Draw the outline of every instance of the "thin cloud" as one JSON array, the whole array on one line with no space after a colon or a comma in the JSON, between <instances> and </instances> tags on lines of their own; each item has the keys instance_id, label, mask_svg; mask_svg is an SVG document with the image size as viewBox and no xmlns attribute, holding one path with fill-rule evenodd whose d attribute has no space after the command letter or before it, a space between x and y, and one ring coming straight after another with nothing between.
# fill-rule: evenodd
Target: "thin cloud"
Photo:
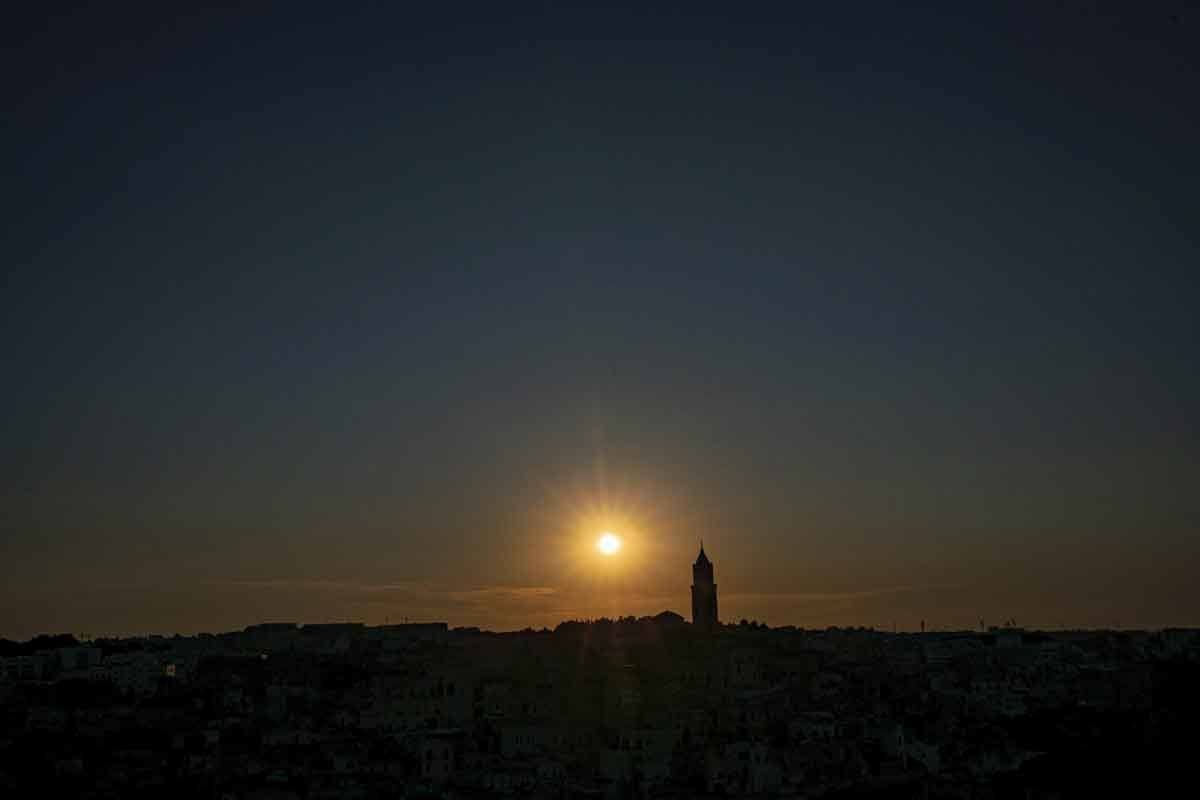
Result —
<instances>
[{"instance_id":1,"label":"thin cloud","mask_svg":"<svg viewBox=\"0 0 1200 800\"><path fill-rule=\"evenodd\" d=\"M841 592L763 592L731 593L721 598L737 601L812 602L840 602L874 598L893 595L959 588L959 584L928 584L924 585L907 585Z\"/></svg>"},{"instance_id":2,"label":"thin cloud","mask_svg":"<svg viewBox=\"0 0 1200 800\"><path fill-rule=\"evenodd\" d=\"M461 604L484 604L499 601L522 602L537 601L557 596L558 588L540 585L491 585L465 589L440 586L418 581L407 581L372 584L345 580L319 579L269 578L265 579L237 579L222 581L221 585L247 589L263 590L306 591L331 591L347 594L385 595L392 599L398 597L415 598Z\"/></svg>"},{"instance_id":3,"label":"thin cloud","mask_svg":"<svg viewBox=\"0 0 1200 800\"><path fill-rule=\"evenodd\" d=\"M324 590L353 589L356 585L351 582L335 580L313 579L270 578L268 579L239 579L220 581L218 585L252 589L277 590L294 590L298 589L311 590Z\"/></svg>"}]
</instances>

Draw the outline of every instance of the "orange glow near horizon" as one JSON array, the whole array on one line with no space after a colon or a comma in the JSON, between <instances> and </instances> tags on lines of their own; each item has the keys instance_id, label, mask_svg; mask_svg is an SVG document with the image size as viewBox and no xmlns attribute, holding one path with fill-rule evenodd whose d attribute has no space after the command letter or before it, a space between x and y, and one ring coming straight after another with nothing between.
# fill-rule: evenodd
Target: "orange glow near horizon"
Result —
<instances>
[{"instance_id":1,"label":"orange glow near horizon","mask_svg":"<svg viewBox=\"0 0 1200 800\"><path fill-rule=\"evenodd\" d=\"M553 610L561 619L587 619L656 613L666 608L677 609L685 605L694 528L679 510L685 506L673 487L635 480L632 476L607 477L600 466L590 475L578 475L573 481L535 487L526 504L528 528L545 532L529 536L528 562L533 582L557 587Z\"/></svg>"}]
</instances>

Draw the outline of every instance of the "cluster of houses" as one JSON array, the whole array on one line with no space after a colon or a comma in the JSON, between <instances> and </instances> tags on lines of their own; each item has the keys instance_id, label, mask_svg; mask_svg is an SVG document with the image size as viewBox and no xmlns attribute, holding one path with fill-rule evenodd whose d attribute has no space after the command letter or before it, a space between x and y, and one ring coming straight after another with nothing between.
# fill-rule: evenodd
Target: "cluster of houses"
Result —
<instances>
[{"instance_id":1,"label":"cluster of houses","mask_svg":"<svg viewBox=\"0 0 1200 800\"><path fill-rule=\"evenodd\" d=\"M442 797L629 798L752 797L802 798L906 790L923 796L970 797L991 781L1020 779L1055 746L1031 721L1054 719L1057 737L1119 720L1122 733L1151 748L1170 726L1171 703L1164 696L1164 670L1200 665L1200 639L1195 631L1041 633L1007 629L976 633L891 634L865 629L804 630L748 624L700 630L666 611L656 617L564 623L558 629L501 634L430 624L386 626L266 624L227 634L70 642L0 658L0 794L55 788L77 797L350 798Z\"/></svg>"}]
</instances>

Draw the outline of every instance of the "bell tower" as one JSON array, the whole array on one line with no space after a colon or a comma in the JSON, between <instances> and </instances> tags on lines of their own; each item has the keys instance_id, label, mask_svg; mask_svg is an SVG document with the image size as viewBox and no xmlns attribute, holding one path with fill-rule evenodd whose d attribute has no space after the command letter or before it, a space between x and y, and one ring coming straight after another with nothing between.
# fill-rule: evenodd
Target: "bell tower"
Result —
<instances>
[{"instance_id":1,"label":"bell tower","mask_svg":"<svg viewBox=\"0 0 1200 800\"><path fill-rule=\"evenodd\" d=\"M701 543L699 555L692 568L693 573L692 596L692 622L694 627L700 630L712 631L719 626L717 596L717 586L714 581L714 570L712 562L708 558Z\"/></svg>"}]
</instances>

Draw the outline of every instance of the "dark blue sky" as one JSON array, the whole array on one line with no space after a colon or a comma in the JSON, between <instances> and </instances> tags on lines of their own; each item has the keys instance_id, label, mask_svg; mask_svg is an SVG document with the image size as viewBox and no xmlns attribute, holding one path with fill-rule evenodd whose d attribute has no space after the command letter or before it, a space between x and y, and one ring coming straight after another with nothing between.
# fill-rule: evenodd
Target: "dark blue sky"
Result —
<instances>
[{"instance_id":1,"label":"dark blue sky","mask_svg":"<svg viewBox=\"0 0 1200 800\"><path fill-rule=\"evenodd\" d=\"M237 14L121 5L49 12L4 26L5 243L0 348L6 378L0 417L0 633L215 629L269 619L447 617L451 623L517 627L573 616L686 609L688 564L702 535L717 565L724 614L803 624L965 624L1014 615L1036 626L1200 623L1197 379L1198 16L1183 4L981 3L657 6L654 10L557 4L297 6ZM579 564L575 545L599 527L625 526L630 547L620 567Z\"/></svg>"}]
</instances>

